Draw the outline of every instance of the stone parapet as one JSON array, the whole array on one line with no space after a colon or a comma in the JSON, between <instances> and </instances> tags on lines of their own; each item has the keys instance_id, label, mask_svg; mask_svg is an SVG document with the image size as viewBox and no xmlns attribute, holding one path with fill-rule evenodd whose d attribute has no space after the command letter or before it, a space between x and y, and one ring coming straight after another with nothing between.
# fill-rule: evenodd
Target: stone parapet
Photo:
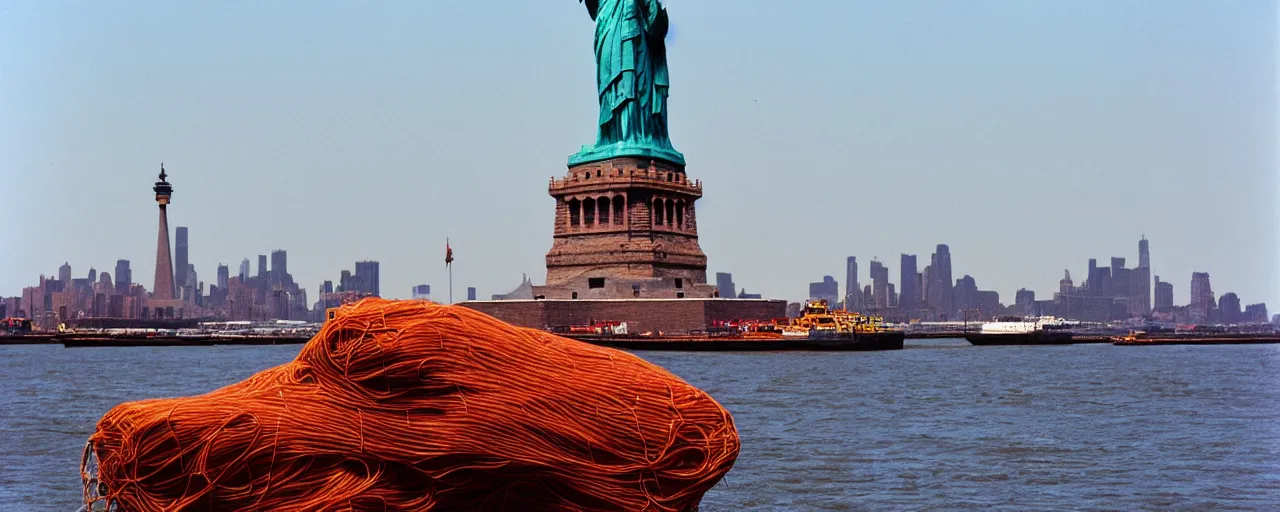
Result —
<instances>
[{"instance_id":1,"label":"stone parapet","mask_svg":"<svg viewBox=\"0 0 1280 512\"><path fill-rule=\"evenodd\" d=\"M781 300L745 299L618 299L612 300L590 299L586 300L519 300L462 302L460 306L476 310L515 325L538 329L586 325L596 322L615 321L626 322L631 333L648 332L674 334L705 329L717 323L738 320L766 320L786 316L786 302Z\"/></svg>"}]
</instances>

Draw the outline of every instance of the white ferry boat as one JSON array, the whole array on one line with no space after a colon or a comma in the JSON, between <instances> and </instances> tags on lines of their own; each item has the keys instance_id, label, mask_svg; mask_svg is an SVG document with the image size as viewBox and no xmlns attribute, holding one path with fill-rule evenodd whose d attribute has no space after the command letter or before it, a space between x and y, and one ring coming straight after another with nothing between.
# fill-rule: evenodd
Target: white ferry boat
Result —
<instances>
[{"instance_id":1,"label":"white ferry boat","mask_svg":"<svg viewBox=\"0 0 1280 512\"><path fill-rule=\"evenodd\" d=\"M1024 317L1000 317L982 324L978 332L966 334L965 338L973 345L1030 345L1053 344L1071 344L1072 338L1069 328L1075 324L1052 316Z\"/></svg>"}]
</instances>

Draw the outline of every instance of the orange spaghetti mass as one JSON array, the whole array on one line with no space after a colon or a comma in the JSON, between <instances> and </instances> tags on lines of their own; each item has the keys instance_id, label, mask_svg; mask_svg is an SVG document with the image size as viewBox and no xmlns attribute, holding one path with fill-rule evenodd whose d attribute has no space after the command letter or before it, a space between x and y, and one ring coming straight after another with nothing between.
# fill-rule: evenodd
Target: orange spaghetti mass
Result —
<instances>
[{"instance_id":1,"label":"orange spaghetti mass","mask_svg":"<svg viewBox=\"0 0 1280 512\"><path fill-rule=\"evenodd\" d=\"M661 368L632 355L506 324L476 311L424 302L368 299L344 307L303 348L295 360L202 396L123 403L105 414L90 439L106 501L122 510L236 510L693 511L706 491L724 477L737 457L740 441L730 414L708 395Z\"/></svg>"}]
</instances>

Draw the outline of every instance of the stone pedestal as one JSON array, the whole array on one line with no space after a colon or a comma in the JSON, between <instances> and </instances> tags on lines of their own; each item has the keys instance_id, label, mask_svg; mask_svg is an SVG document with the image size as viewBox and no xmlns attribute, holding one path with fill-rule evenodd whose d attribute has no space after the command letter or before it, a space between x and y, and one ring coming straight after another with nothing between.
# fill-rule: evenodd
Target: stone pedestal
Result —
<instances>
[{"instance_id":1,"label":"stone pedestal","mask_svg":"<svg viewBox=\"0 0 1280 512\"><path fill-rule=\"evenodd\" d=\"M563 179L551 179L549 193L556 201L553 245L546 257L547 273L546 286L535 287L534 294L546 298L677 298L713 297L714 287L706 284L706 257L698 243L694 202L702 195L701 182L689 180L682 165L663 160L622 157L571 166Z\"/></svg>"}]
</instances>

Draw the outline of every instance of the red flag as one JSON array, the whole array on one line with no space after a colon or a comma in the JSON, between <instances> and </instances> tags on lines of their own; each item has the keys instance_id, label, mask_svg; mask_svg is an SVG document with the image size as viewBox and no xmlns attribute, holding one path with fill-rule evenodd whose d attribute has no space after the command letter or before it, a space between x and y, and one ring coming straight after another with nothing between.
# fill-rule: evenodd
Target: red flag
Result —
<instances>
[{"instance_id":1,"label":"red flag","mask_svg":"<svg viewBox=\"0 0 1280 512\"><path fill-rule=\"evenodd\" d=\"M453 255L452 250L449 244L448 239L446 242L446 257L445 259L446 267L450 266L453 259Z\"/></svg>"}]
</instances>

